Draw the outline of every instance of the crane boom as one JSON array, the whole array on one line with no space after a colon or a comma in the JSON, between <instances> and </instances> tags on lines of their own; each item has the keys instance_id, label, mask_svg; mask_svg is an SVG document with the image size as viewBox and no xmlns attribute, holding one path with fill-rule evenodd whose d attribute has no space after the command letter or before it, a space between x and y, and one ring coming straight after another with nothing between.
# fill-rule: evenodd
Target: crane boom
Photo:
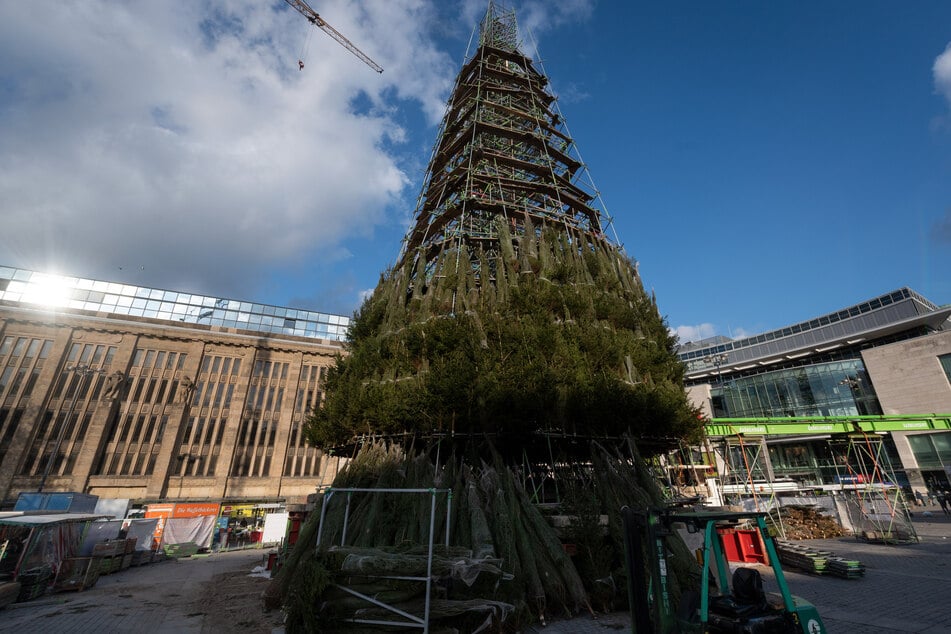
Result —
<instances>
[{"instance_id":1,"label":"crane boom","mask_svg":"<svg viewBox=\"0 0 951 634\"><path fill-rule=\"evenodd\" d=\"M294 8L313 24L322 30L344 47L378 73L383 73L383 68L358 48L344 36L325 21L303 0L286 0L287 3Z\"/></svg>"}]
</instances>

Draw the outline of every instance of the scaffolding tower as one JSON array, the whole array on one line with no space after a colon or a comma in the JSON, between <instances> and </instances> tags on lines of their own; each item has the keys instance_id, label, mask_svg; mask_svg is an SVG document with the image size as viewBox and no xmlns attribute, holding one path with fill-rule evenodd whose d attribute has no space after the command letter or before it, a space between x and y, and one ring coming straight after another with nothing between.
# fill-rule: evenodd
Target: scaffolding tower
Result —
<instances>
[{"instance_id":1,"label":"scaffolding tower","mask_svg":"<svg viewBox=\"0 0 951 634\"><path fill-rule=\"evenodd\" d=\"M467 258L478 283L492 284L501 256L521 257L519 237L537 238L545 227L556 228L567 234L568 243L580 253L591 250L621 251L620 246L604 234L611 221L564 122L548 79L520 49L515 13L492 2L481 25L478 48L458 74L415 208L413 226L404 239L397 266L414 262L412 284L425 286L436 273L434 264L445 254L454 254L457 260Z\"/></svg>"},{"instance_id":2,"label":"scaffolding tower","mask_svg":"<svg viewBox=\"0 0 951 634\"><path fill-rule=\"evenodd\" d=\"M839 502L838 512L855 537L869 541L888 543L910 543L918 540L909 512L908 503L901 489L881 433L865 431L859 423L853 421L851 433L833 433L826 441L834 461L835 483L821 486L825 489L832 489ZM720 497L727 503L770 513L780 533L784 533L779 510L781 505L780 494L799 490L795 482L779 481L775 476L767 447L765 427L761 427L758 434L745 434L729 426L722 431L734 431L719 437L720 466L718 482Z\"/></svg>"},{"instance_id":3,"label":"scaffolding tower","mask_svg":"<svg viewBox=\"0 0 951 634\"><path fill-rule=\"evenodd\" d=\"M776 481L770 460L765 436L760 435L748 437L741 433L730 436L724 436L721 440L721 451L724 467L719 482L721 499L730 504L747 507L743 509L768 513L772 524L776 527L781 537L785 538L785 531L780 510L779 485Z\"/></svg>"},{"instance_id":4,"label":"scaffolding tower","mask_svg":"<svg viewBox=\"0 0 951 634\"><path fill-rule=\"evenodd\" d=\"M907 507L907 502L896 480L895 473L881 435L858 432L850 435L834 437L828 441L835 458L836 478L842 487L841 494L853 533L857 538L872 542L893 543L906 543L917 542L918 538Z\"/></svg>"}]
</instances>

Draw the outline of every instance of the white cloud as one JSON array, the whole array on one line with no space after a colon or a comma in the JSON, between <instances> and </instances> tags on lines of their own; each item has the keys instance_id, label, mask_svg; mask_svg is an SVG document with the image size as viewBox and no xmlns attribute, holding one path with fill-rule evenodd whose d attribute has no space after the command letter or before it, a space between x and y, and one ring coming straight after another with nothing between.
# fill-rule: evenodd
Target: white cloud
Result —
<instances>
[{"instance_id":1,"label":"white cloud","mask_svg":"<svg viewBox=\"0 0 951 634\"><path fill-rule=\"evenodd\" d=\"M428 34L433 15L422 0L395 0L364 5L330 0L321 4L321 15L386 69L379 76L282 2L223 0L179 3L85 0L59 3L55 11L38 10L29 3L0 3L0 182L0 263L114 279L117 268L145 272L136 282L183 289L212 289L224 295L263 282L265 268L296 265L317 253L329 259L347 256L340 243L349 236L366 235L387 219L387 208L401 201L409 180L390 149L407 135L395 113L395 103L415 102L431 123L439 119L457 63L439 50ZM297 59L309 29L311 33L305 70L298 72Z\"/></svg>"},{"instance_id":2,"label":"white cloud","mask_svg":"<svg viewBox=\"0 0 951 634\"><path fill-rule=\"evenodd\" d=\"M711 337L716 334L716 330L713 324L707 323L689 326L685 325L680 325L673 329L681 344L699 341L703 339Z\"/></svg>"},{"instance_id":3,"label":"white cloud","mask_svg":"<svg viewBox=\"0 0 951 634\"><path fill-rule=\"evenodd\" d=\"M262 301L261 290L292 277L297 294L327 303L323 309L348 310L378 270L368 279L324 265L358 264L353 252L369 237L407 224L417 193L413 180L420 179L471 29L485 12L485 1L391 0L367 3L323 0L317 8L325 19L385 69L378 75L281 0L199 0L177 4L144 0L62 0L55 11L39 10L29 3L0 2L0 264ZM522 32L546 33L558 25L590 15L592 0L574 0L549 6L539 0L515 3ZM391 259L398 251L398 238L393 241ZM304 71L296 65L305 50Z\"/></svg>"},{"instance_id":4,"label":"white cloud","mask_svg":"<svg viewBox=\"0 0 951 634\"><path fill-rule=\"evenodd\" d=\"M361 304L367 299L373 295L375 288L370 288L366 289L360 290L359 297Z\"/></svg>"},{"instance_id":5,"label":"white cloud","mask_svg":"<svg viewBox=\"0 0 951 634\"><path fill-rule=\"evenodd\" d=\"M948 100L949 105L951 105L951 44L949 44L943 53L936 58L933 67L933 73L936 90Z\"/></svg>"},{"instance_id":6,"label":"white cloud","mask_svg":"<svg viewBox=\"0 0 951 634\"><path fill-rule=\"evenodd\" d=\"M750 337L759 333L742 328L737 328L735 329L731 329L730 338L735 339L742 339Z\"/></svg>"}]
</instances>

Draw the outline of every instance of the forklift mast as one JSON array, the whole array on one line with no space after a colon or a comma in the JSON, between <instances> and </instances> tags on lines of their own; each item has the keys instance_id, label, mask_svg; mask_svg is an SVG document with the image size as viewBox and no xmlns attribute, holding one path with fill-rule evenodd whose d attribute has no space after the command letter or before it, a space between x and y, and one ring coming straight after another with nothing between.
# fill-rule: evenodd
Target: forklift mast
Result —
<instances>
[{"instance_id":1,"label":"forklift mast","mask_svg":"<svg viewBox=\"0 0 951 634\"><path fill-rule=\"evenodd\" d=\"M752 512L685 511L662 509L635 510L625 506L621 510L624 531L632 630L633 634L669 634L685 632L756 634L762 633L791 634L824 634L826 630L814 606L790 593L773 540L765 522L766 513ZM779 590L778 595L768 595L763 591L761 573L754 568L739 567L732 575L717 527L725 523L733 524L744 520L753 522L764 544ZM665 540L675 534L677 525L683 525L688 532L703 534L702 567L699 592L688 590L683 593L677 606L673 605L668 579L668 552ZM719 593L713 594L711 578L715 580Z\"/></svg>"}]
</instances>

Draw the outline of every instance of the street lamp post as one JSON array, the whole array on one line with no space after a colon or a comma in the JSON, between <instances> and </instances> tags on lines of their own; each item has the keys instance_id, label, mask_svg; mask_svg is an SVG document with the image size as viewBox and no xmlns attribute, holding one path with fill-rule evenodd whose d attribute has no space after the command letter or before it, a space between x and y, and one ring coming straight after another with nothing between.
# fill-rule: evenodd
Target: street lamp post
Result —
<instances>
[{"instance_id":1,"label":"street lamp post","mask_svg":"<svg viewBox=\"0 0 951 634\"><path fill-rule=\"evenodd\" d=\"M58 431L54 446L46 465L43 474L38 490L38 492L42 492L57 456L63 440L67 426L71 423L77 401L87 379L95 374L103 374L104 370L86 365L77 365L73 366L67 366L63 371L75 374L79 377L65 417Z\"/></svg>"},{"instance_id":2,"label":"street lamp post","mask_svg":"<svg viewBox=\"0 0 951 634\"><path fill-rule=\"evenodd\" d=\"M724 473L721 469L717 455L712 446L708 437L704 434L703 441L710 463L717 475L715 478L708 478L707 483L708 495L716 502L723 500L722 491L719 482L720 475ZM728 355L725 353L717 353L703 357L703 361L707 364L713 364L716 369L716 382L717 386L722 386L721 366L728 361ZM711 418L715 418L717 413L714 405L714 401L711 388L710 394L709 405ZM721 403L723 397L721 393Z\"/></svg>"},{"instance_id":3,"label":"street lamp post","mask_svg":"<svg viewBox=\"0 0 951 634\"><path fill-rule=\"evenodd\" d=\"M727 362L729 357L726 353L717 353L719 354L709 355L703 358L704 362L714 364L716 369L717 381L718 384L722 383L721 374L721 366Z\"/></svg>"}]
</instances>

